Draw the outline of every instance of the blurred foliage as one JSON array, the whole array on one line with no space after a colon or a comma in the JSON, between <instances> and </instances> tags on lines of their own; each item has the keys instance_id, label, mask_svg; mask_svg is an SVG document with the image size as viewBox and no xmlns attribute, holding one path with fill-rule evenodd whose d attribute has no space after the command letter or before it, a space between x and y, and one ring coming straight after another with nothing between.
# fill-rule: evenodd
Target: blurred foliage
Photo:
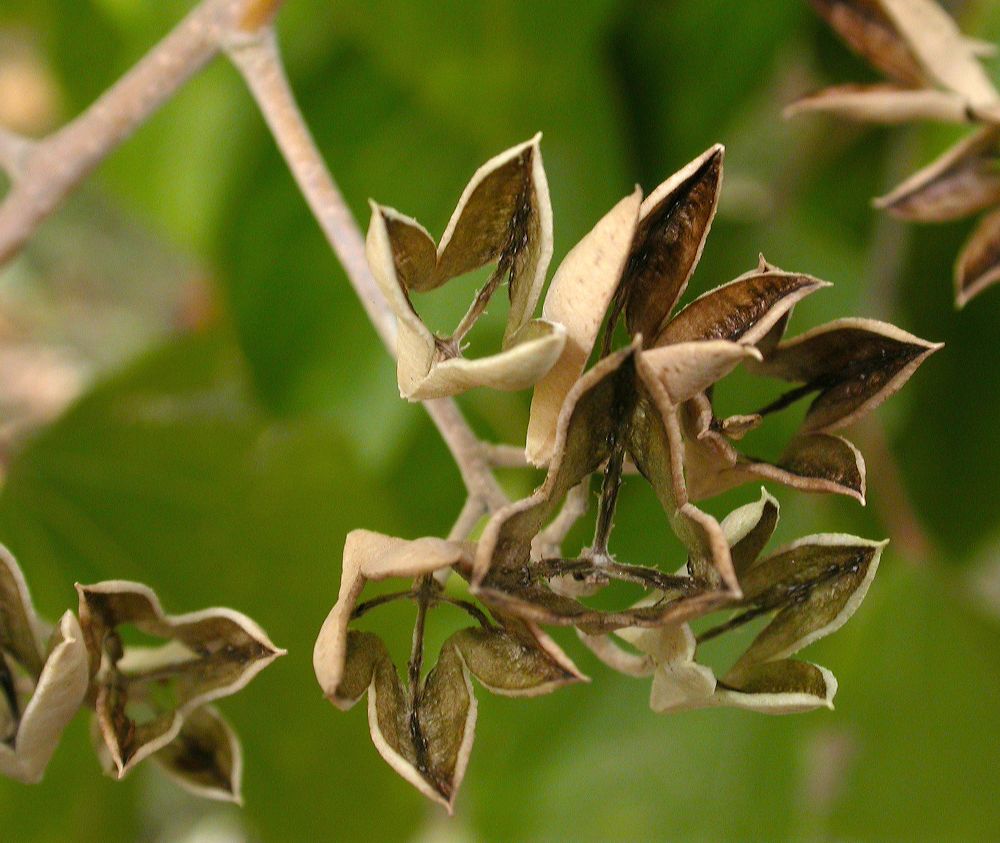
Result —
<instances>
[{"instance_id":1,"label":"blurred foliage","mask_svg":"<svg viewBox=\"0 0 1000 843\"><path fill-rule=\"evenodd\" d=\"M867 603L847 628L809 653L841 678L837 712L774 720L737 712L700 712L659 719L646 709L647 684L612 675L581 654L594 684L525 703L481 696L480 736L452 825L388 770L369 744L363 711L339 714L322 700L311 673L311 643L337 593L342 537L356 525L407 536L446 532L463 498L455 469L422 412L397 400L392 364L381 349L233 70L220 62L203 73L99 170L85 197L47 225L21 258L0 276L0 289L33 284L41 301L55 299L73 272L76 307L61 313L62 341L102 375L74 405L15 454L0 499L0 537L18 555L41 608L52 617L74 601L73 582L120 577L149 581L172 612L223 603L253 615L290 654L223 706L245 741L247 807L243 812L182 798L155 770L142 770L119 785L100 776L80 717L38 788L0 782L1 836L14 841L176 839L212 828L266 840L336 839L998 839L1000 808L992 797L1000 712L999 620L969 598L971 567L996 540L1000 452L990 419L1000 413L1000 369L995 365L1000 292L987 293L960 314L951 309L950 264L965 227L909 228L873 213L868 201L944 146L949 138L938 129L872 130L809 119L785 125L781 105L806 89L866 73L799 0L562 0L547 3L290 0L280 20L282 43L303 109L351 205L365 225L367 196L416 215L438 234L470 172L487 157L540 130L555 212L557 260L634 181L650 187L717 139L729 144L722 208L691 290L691 297L754 266L760 249L773 263L826 278L837 285L799 307L792 333L835 315L874 314L947 346L879 416L932 551L917 559L897 535ZM191 6L186 0L7 0L0 11L0 33L29 44L56 88L54 123L71 117L118 76ZM870 507L782 493L781 540L820 530L891 535L900 503L873 486ZM622 558L660 559L666 532L654 501L626 484L617 539ZM108 272L120 290L157 287L134 307L160 308L108 352L106 320L94 320L86 279L107 299ZM484 437L516 442L526 418L526 396L472 394L462 401ZM209 277L220 303L193 319L174 318L191 278ZM1000 8L987 0L962 5L969 31L1000 39ZM120 251L107 233L124 216L147 233ZM72 218L76 256L51 257ZM712 503L716 513L757 496L752 488ZM738 381L741 406L759 404L758 384ZM387 614L401 643L411 618ZM511 476L511 489L526 492L534 478ZM870 476L889 471L872 455Z\"/></svg>"}]
</instances>

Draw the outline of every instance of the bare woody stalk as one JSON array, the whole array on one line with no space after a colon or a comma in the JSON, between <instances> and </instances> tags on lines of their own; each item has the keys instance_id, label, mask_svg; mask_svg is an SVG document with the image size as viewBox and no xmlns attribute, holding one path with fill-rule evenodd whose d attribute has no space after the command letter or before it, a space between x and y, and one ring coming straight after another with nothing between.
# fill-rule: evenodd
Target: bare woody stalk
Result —
<instances>
[{"instance_id":1,"label":"bare woody stalk","mask_svg":"<svg viewBox=\"0 0 1000 843\"><path fill-rule=\"evenodd\" d=\"M389 351L394 352L396 323L366 264L363 239L305 124L285 76L271 22L284 0L204 0L137 64L77 118L49 136L35 142L0 128L0 166L13 182L0 208L0 267L13 257L38 227L97 166L214 57L225 50L244 77L323 232L341 262L374 327ZM469 494L487 511L493 511L508 501L493 476L487 452L452 400L436 400L423 403L455 460Z\"/></svg>"},{"instance_id":2,"label":"bare woody stalk","mask_svg":"<svg viewBox=\"0 0 1000 843\"><path fill-rule=\"evenodd\" d=\"M2 142L5 164L14 181L0 208L0 266L12 257L38 227L110 152L114 150L221 50L222 43L229 34L240 31L247 21L258 20L266 5L272 14L277 4L265 4L258 0L204 0L129 71L72 122L34 144L7 134Z\"/></svg>"},{"instance_id":3,"label":"bare woody stalk","mask_svg":"<svg viewBox=\"0 0 1000 843\"><path fill-rule=\"evenodd\" d=\"M367 264L364 240L305 123L287 79L273 30L267 27L231 40L227 52L249 87L300 189L329 243L340 260L374 327L391 354L395 352L396 330L395 319ZM445 398L423 402L456 461L470 496L481 500L491 512L506 503L506 497L492 475L484 447L468 426L454 402Z\"/></svg>"}]
</instances>

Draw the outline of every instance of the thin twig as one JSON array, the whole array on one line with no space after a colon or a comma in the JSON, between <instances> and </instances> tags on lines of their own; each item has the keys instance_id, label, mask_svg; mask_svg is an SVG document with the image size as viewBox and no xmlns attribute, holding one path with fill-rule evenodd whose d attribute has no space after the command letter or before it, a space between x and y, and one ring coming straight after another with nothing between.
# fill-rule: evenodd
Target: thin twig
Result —
<instances>
[{"instance_id":1,"label":"thin twig","mask_svg":"<svg viewBox=\"0 0 1000 843\"><path fill-rule=\"evenodd\" d=\"M485 613L480 608L470 601L439 594L434 600L434 602L448 604L461 609L472 617L485 629L489 630L494 628L493 624Z\"/></svg>"},{"instance_id":2,"label":"thin twig","mask_svg":"<svg viewBox=\"0 0 1000 843\"><path fill-rule=\"evenodd\" d=\"M0 266L15 254L44 219L57 209L70 192L113 150L125 140L221 50L223 42L256 23L265 24L280 4L274 0L204 0L143 58L72 122L29 147L20 146L13 156L15 182L0 205ZM20 145L8 136L6 144L8 151Z\"/></svg>"},{"instance_id":3,"label":"thin twig","mask_svg":"<svg viewBox=\"0 0 1000 843\"><path fill-rule=\"evenodd\" d=\"M0 168L9 178L13 182L19 179L23 171L25 159L34 146L34 142L27 138L10 131L0 125Z\"/></svg>"},{"instance_id":4,"label":"thin twig","mask_svg":"<svg viewBox=\"0 0 1000 843\"><path fill-rule=\"evenodd\" d=\"M809 394L818 390L820 388L814 383L807 383L787 391L770 403L763 407L753 412L753 415L766 416L784 409L798 401Z\"/></svg>"},{"instance_id":5,"label":"thin twig","mask_svg":"<svg viewBox=\"0 0 1000 843\"><path fill-rule=\"evenodd\" d=\"M469 538L479 521L486 512L486 506L478 497L469 496L466 501L447 538L452 541L463 541Z\"/></svg>"},{"instance_id":6,"label":"thin twig","mask_svg":"<svg viewBox=\"0 0 1000 843\"><path fill-rule=\"evenodd\" d=\"M613 525L613 521L622 480L624 455L624 446L621 442L615 441L606 465L599 500L599 508L592 549L595 560L608 558L608 543Z\"/></svg>"},{"instance_id":7,"label":"thin twig","mask_svg":"<svg viewBox=\"0 0 1000 843\"><path fill-rule=\"evenodd\" d=\"M428 575L419 577L416 583L417 614L414 626L411 651L408 663L408 692L409 714L408 723L411 740L416 753L416 765L419 770L426 772L429 768L427 740L420 721L421 676L423 664L426 617L432 591L436 587L433 578Z\"/></svg>"},{"instance_id":8,"label":"thin twig","mask_svg":"<svg viewBox=\"0 0 1000 843\"><path fill-rule=\"evenodd\" d=\"M417 580L415 587L417 606L417 614L414 626L410 658L408 662L408 676L411 708L415 711L419 700L420 680L422 669L424 649L424 640L427 611L431 601L432 589L437 588L431 577L424 575Z\"/></svg>"},{"instance_id":9,"label":"thin twig","mask_svg":"<svg viewBox=\"0 0 1000 843\"><path fill-rule=\"evenodd\" d=\"M774 608L762 607L754 607L743 612L731 618L727 621L709 629L696 636L696 640L699 645L708 641L726 632L739 627L772 610Z\"/></svg>"},{"instance_id":10,"label":"thin twig","mask_svg":"<svg viewBox=\"0 0 1000 843\"><path fill-rule=\"evenodd\" d=\"M598 566L606 575L614 579L639 585L649 590L656 590L668 593L675 591L690 593L704 590L704 583L687 576L666 574L656 569L638 565L630 565L613 562Z\"/></svg>"},{"instance_id":11,"label":"thin twig","mask_svg":"<svg viewBox=\"0 0 1000 843\"><path fill-rule=\"evenodd\" d=\"M559 513L548 526L539 533L532 542L532 557L539 558L550 556L558 556L561 552L562 544L569 532L579 519L588 512L590 496L590 482L588 477L569 491Z\"/></svg>"},{"instance_id":12,"label":"thin twig","mask_svg":"<svg viewBox=\"0 0 1000 843\"><path fill-rule=\"evenodd\" d=\"M373 609L391 602L401 599L415 596L415 592L411 589L382 594L361 603L357 604L351 614L351 620L355 620L361 617L369 611Z\"/></svg>"},{"instance_id":13,"label":"thin twig","mask_svg":"<svg viewBox=\"0 0 1000 843\"><path fill-rule=\"evenodd\" d=\"M480 445L487 463L494 468L510 468L515 469L532 467L528 461L523 447L505 444L484 443Z\"/></svg>"},{"instance_id":14,"label":"thin twig","mask_svg":"<svg viewBox=\"0 0 1000 843\"><path fill-rule=\"evenodd\" d=\"M395 354L396 332L395 318L368 267L363 236L324 162L298 107L284 70L273 30L265 28L255 33L230 41L226 51L249 87L301 191L328 241L340 260L374 327L391 354ZM445 399L424 402L425 407L449 448L470 494L479 498L491 512L507 503L507 498L491 473L478 440L453 401Z\"/></svg>"},{"instance_id":15,"label":"thin twig","mask_svg":"<svg viewBox=\"0 0 1000 843\"><path fill-rule=\"evenodd\" d=\"M231 41L227 46L227 54L247 84L287 164L314 216L359 296L369 318L384 344L391 350L395 349L396 333L395 318L367 265L364 241L351 213L332 178L301 114L286 76L273 30L265 28L257 32Z\"/></svg>"},{"instance_id":16,"label":"thin twig","mask_svg":"<svg viewBox=\"0 0 1000 843\"><path fill-rule=\"evenodd\" d=\"M587 558L569 559L560 557L540 558L533 569L541 576L548 579L569 576L582 581L596 576L605 580L615 580L639 585L648 590L690 593L704 591L705 584L687 576L665 574L657 569L644 566L623 564L604 559L596 561Z\"/></svg>"},{"instance_id":17,"label":"thin twig","mask_svg":"<svg viewBox=\"0 0 1000 843\"><path fill-rule=\"evenodd\" d=\"M215 56L224 49L245 78L319 224L344 267L377 333L392 353L395 349L395 320L367 266L362 236L315 146L285 77L270 21L284 0L204 0L120 79L72 122L35 143L0 128L0 165L13 181L0 207L0 266L16 254L35 230L98 165ZM466 487L492 511L508 502L484 458L477 438L453 402L439 399L424 404L456 461Z\"/></svg>"},{"instance_id":18,"label":"thin twig","mask_svg":"<svg viewBox=\"0 0 1000 843\"><path fill-rule=\"evenodd\" d=\"M480 498L491 513L509 503L508 498L497 482L482 452L480 442L469 426L454 401L442 398L423 402L424 406L452 454L467 489L471 494Z\"/></svg>"},{"instance_id":19,"label":"thin twig","mask_svg":"<svg viewBox=\"0 0 1000 843\"><path fill-rule=\"evenodd\" d=\"M475 324L485 311L488 304L507 271L507 267L503 263L499 263L485 285L478 291L472 304L451 336L444 342L457 350L461 347L462 342Z\"/></svg>"}]
</instances>

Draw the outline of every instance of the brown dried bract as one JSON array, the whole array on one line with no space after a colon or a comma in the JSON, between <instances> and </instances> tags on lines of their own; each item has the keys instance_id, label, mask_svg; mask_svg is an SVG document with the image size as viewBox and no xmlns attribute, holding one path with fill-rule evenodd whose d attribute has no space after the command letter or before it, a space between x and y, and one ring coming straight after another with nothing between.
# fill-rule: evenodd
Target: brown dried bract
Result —
<instances>
[{"instance_id":1,"label":"brown dried bract","mask_svg":"<svg viewBox=\"0 0 1000 843\"><path fill-rule=\"evenodd\" d=\"M577 382L567 399L559 419L553 457L544 483L534 495L501 509L486 526L476 554L473 583L477 594L487 603L536 622L573 626L592 634L635 624L654 626L679 622L729 601L737 589L727 547L717 521L689 502L683 478L684 470L677 413L660 379L659 349L644 353L638 340L627 349L608 356ZM549 565L532 558L532 541L555 515L569 491L606 463L619 466L626 455L655 489L673 529L689 548L691 577L672 577L653 569L618 565L607 555L606 534L595 539L595 545L579 560L551 560ZM666 593L657 606L619 612L600 612L552 589L549 580L566 573L637 581ZM615 493L606 483L602 503ZM598 534L602 531L599 513Z\"/></svg>"},{"instance_id":2,"label":"brown dried bract","mask_svg":"<svg viewBox=\"0 0 1000 843\"><path fill-rule=\"evenodd\" d=\"M539 626L571 626L599 656L628 674L653 674L656 710L724 704L777 712L828 705L837 684L827 670L786 657L843 622L865 592L881 546L844 536L812 536L763 560L758 558L777 522L777 504L769 495L720 523L692 502L761 477L804 490L845 493L863 501L866 468L856 447L830 432L855 421L895 392L936 347L886 324L857 319L835 321L791 340L783 339L794 305L827 283L766 263L677 309L703 249L717 207L724 151L717 144L693 160L644 199L638 188L615 205L567 256L553 277L541 321L557 326L566 341L535 387L526 441L527 460L548 470L534 494L491 511L478 543L427 538L408 541L356 529L346 539L340 597L324 623L313 654L316 677L332 704L348 709L367 693L369 728L378 751L402 777L450 811L469 758L476 716L471 676L498 694L540 694L583 677ZM393 283L400 317L400 381L416 396L454 361L434 358L455 348L448 340L433 339L409 308L408 290L431 289L475 261L447 269L448 232L438 248L413 221L377 207L368 241L372 265ZM687 553L679 572L617 561L609 546L621 483L628 472L648 480ZM772 621L721 682L694 658L697 642L686 622L729 606L741 613L709 636L766 613ZM712 408L713 389L742 362L757 373L798 384L766 408L718 419ZM350 628L352 622L376 607L402 598L416 603L413 646L403 679L378 635ZM813 400L800 429L775 464L745 456L733 444L785 406L811 395ZM462 609L479 623L447 639L432 670L423 675L424 631L428 610L443 603ZM513 191L504 187L529 147L484 166L472 183L496 178L496 188L484 193L499 209L494 216L479 200L468 203L482 219L509 219ZM587 507L591 477L601 475L593 542L574 557L563 555L563 539ZM616 580L640 587L647 597L621 610L598 609L584 601ZM358 602L367 582L396 577L413 579L411 587ZM444 587L450 572L458 573L491 613ZM494 248L501 226L493 225L479 252L504 267ZM477 511L474 498L459 520L462 535ZM620 321L629 339L627 347L613 351ZM626 653L608 637L613 632L639 650Z\"/></svg>"},{"instance_id":3,"label":"brown dried bract","mask_svg":"<svg viewBox=\"0 0 1000 843\"><path fill-rule=\"evenodd\" d=\"M907 87L923 87L927 82L927 77L918 60L878 0L810 0L813 7L854 51L887 76Z\"/></svg>"},{"instance_id":4,"label":"brown dried bract","mask_svg":"<svg viewBox=\"0 0 1000 843\"><path fill-rule=\"evenodd\" d=\"M891 123L920 119L968 122L983 117L993 120L1000 96L979 61L982 51L978 43L964 37L951 17L932 0L812 0L812 5L852 49L892 80L891 85L845 86L827 89L792 104L786 112L787 116L807 111L826 111L857 120Z\"/></svg>"},{"instance_id":5,"label":"brown dried bract","mask_svg":"<svg viewBox=\"0 0 1000 843\"><path fill-rule=\"evenodd\" d=\"M518 390L533 385L549 370L562 351L565 338L562 326L550 321L532 319L552 252L552 222L549 196L539 148L540 135L489 160L472 176L438 246L420 224L392 209L372 203L372 218L367 239L367 257L372 270L398 321L398 379L401 395L413 401L454 395L482 385L501 390ZM455 278L492 263L496 268L451 337L437 337L427 328L412 305L411 294L432 291ZM461 356L463 340L506 278L511 306L500 353L473 360Z\"/></svg>"},{"instance_id":6,"label":"brown dried bract","mask_svg":"<svg viewBox=\"0 0 1000 843\"><path fill-rule=\"evenodd\" d=\"M956 300L960 307L984 289L1000 281L1000 208L983 218L964 247L957 261L955 274Z\"/></svg>"},{"instance_id":7,"label":"brown dried bract","mask_svg":"<svg viewBox=\"0 0 1000 843\"><path fill-rule=\"evenodd\" d=\"M571 388L582 372L606 317L604 352L608 352L617 320L623 315L629 336L642 336L647 359L657 370L657 377L669 402L676 406L715 383L744 360L759 356L755 344L766 343L769 334L801 299L827 284L807 275L783 272L762 262L758 269L701 296L677 314L672 315L700 258L716 210L722 175L724 148L716 144L664 182L640 204L638 191L625 198L571 251L552 281L543 312L565 324L568 341L560 359L534 390L526 444L527 457L536 465L546 465L552 457L558 417Z\"/></svg>"},{"instance_id":8,"label":"brown dried bract","mask_svg":"<svg viewBox=\"0 0 1000 843\"><path fill-rule=\"evenodd\" d=\"M930 164L913 175L884 197L875 200L876 205L903 219L919 222L945 222L969 216L984 210L995 209L982 218L962 250L956 263L954 280L957 307L962 307L975 296L1000 280L998 265L999 238L996 208L1000 201L1000 129L988 126L959 142Z\"/></svg>"},{"instance_id":9,"label":"brown dried bract","mask_svg":"<svg viewBox=\"0 0 1000 843\"><path fill-rule=\"evenodd\" d=\"M64 730L84 702L88 684L87 655L79 625L72 612L66 612L50 635L36 615L25 580L15 560L6 548L0 545L0 774L28 783L39 782Z\"/></svg>"},{"instance_id":10,"label":"brown dried bract","mask_svg":"<svg viewBox=\"0 0 1000 843\"><path fill-rule=\"evenodd\" d=\"M700 296L674 315L674 308L698 261L716 207L722 172L722 147L716 145L691 162L639 205L638 192L622 200L569 255L555 277L544 310L565 321L568 342L559 361L535 389L525 450L530 461L541 466L552 459L559 415L596 342L598 330L608 309L604 348L607 352L619 314L630 336L642 336L643 358L653 373L647 384L657 383L664 405L676 408L688 464L680 481L692 500L699 500L753 479L767 479L808 491L843 493L864 501L865 473L862 457L852 445L839 437L817 435L851 423L896 391L935 347L883 323L861 320L840 320L789 342L780 342L796 303L829 284L808 275L783 271L761 258L755 269ZM742 362L763 375L799 381L803 384L767 408L726 419L716 419L707 390ZM772 413L812 393L817 393L804 425L775 463L741 455L733 444ZM810 355L808 367L791 358Z\"/></svg>"},{"instance_id":11,"label":"brown dried bract","mask_svg":"<svg viewBox=\"0 0 1000 843\"><path fill-rule=\"evenodd\" d=\"M884 544L839 534L823 534L802 538L763 559L757 557L773 532L778 516L778 502L764 491L760 500L732 512L722 523L743 591L738 614L696 637L686 624L653 630L635 627L619 630L617 635L638 650L638 654L624 651L609 638L583 638L593 651L613 668L632 675L653 675L650 706L660 712L715 706L733 706L770 714L793 713L832 705L838 682L826 668L789 658L813 642L839 629L858 608L874 578ZM772 618L721 680L713 671L695 660L698 645L764 615Z\"/></svg>"},{"instance_id":12,"label":"brown dried bract","mask_svg":"<svg viewBox=\"0 0 1000 843\"><path fill-rule=\"evenodd\" d=\"M933 162L916 173L884 197L875 200L875 205L902 219L917 222L945 222L969 216L996 205L1000 199L1000 128L987 127L964 139Z\"/></svg>"},{"instance_id":13,"label":"brown dried bract","mask_svg":"<svg viewBox=\"0 0 1000 843\"><path fill-rule=\"evenodd\" d=\"M811 0L816 9L847 44L893 80L892 84L835 86L800 99L786 108L786 117L806 112L824 111L855 120L890 123L924 120L978 124L983 128L958 143L882 198L874 204L903 219L921 222L939 222L962 218L996 206L1000 201L1000 179L998 175L1000 95L979 61L997 54L995 46L964 37L951 17L932 0ZM955 273L956 303L959 307L999 279L988 254L991 222L985 219L957 261Z\"/></svg>"},{"instance_id":14,"label":"brown dried bract","mask_svg":"<svg viewBox=\"0 0 1000 843\"><path fill-rule=\"evenodd\" d=\"M685 406L682 418L688 459L693 469L688 474L692 499L702 499L755 478L773 480L805 491L830 492L848 495L864 503L866 471L861 453L848 441L830 433L855 423L898 391L920 365L942 345L927 342L884 322L857 318L836 320L789 340L764 345L763 359L746 363L752 372L801 384L751 416L740 416L732 423L715 418L708 395L697 396ZM733 444L748 425L756 426L763 418L809 396L814 396L798 433L788 444L775 464L742 455ZM783 319L769 336L773 341L788 324Z\"/></svg>"},{"instance_id":15,"label":"brown dried bract","mask_svg":"<svg viewBox=\"0 0 1000 843\"><path fill-rule=\"evenodd\" d=\"M184 734L185 720L205 704L238 691L277 657L284 654L251 619L230 609L217 608L176 616L165 615L154 592L145 585L124 581L110 581L88 586L78 585L81 626L89 655L97 722L110 758L110 768L120 779L139 762L178 741L164 756L182 760L196 730L203 742L213 735L221 742L224 730L208 730L203 717ZM125 647L120 632L126 626L167 642L159 647ZM235 800L239 799L239 781L232 776L239 766L229 761L230 789L215 788L212 794ZM214 748L218 760L237 757L222 744ZM217 782L227 776L224 765L212 774Z\"/></svg>"},{"instance_id":16,"label":"brown dried bract","mask_svg":"<svg viewBox=\"0 0 1000 843\"><path fill-rule=\"evenodd\" d=\"M421 792L451 812L468 760L474 738L477 706L471 683L473 675L491 692L507 696L536 696L585 678L547 635L533 625L498 613L496 623L479 612L480 626L455 632L442 646L437 663L425 677L421 676L423 621L419 620L415 632L417 660L411 659L406 683L402 682L383 642L375 634L348 629L351 618L360 608L357 602L366 582L399 577L418 577L417 591L403 595L422 601L419 618L429 604L446 599L429 574L455 565L467 571L472 549L464 543L429 538L407 541L356 529L346 540L340 598L325 622L314 651L314 670L326 697L340 709L349 709L367 692L369 727L376 748L393 769Z\"/></svg>"}]
</instances>

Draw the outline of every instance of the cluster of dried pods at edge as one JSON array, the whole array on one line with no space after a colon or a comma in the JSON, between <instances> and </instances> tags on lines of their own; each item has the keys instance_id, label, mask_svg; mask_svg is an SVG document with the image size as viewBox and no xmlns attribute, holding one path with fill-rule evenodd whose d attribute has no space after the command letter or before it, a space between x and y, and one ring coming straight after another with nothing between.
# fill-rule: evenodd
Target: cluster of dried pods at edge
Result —
<instances>
[{"instance_id":1,"label":"cluster of dried pods at edge","mask_svg":"<svg viewBox=\"0 0 1000 843\"><path fill-rule=\"evenodd\" d=\"M204 797L241 803L242 755L238 737L210 702L238 691L283 652L250 617L222 607L181 615L165 615L154 592L143 584L118 580L78 586L78 613L67 610L54 628L37 617L23 574L7 549L0 545L0 773L28 784L40 781L65 728L83 706L93 710L91 736L100 765L109 776L120 778L149 757L187 790ZM128 642L136 632L152 640L139 646Z\"/></svg>"},{"instance_id":2,"label":"cluster of dried pods at edge","mask_svg":"<svg viewBox=\"0 0 1000 843\"><path fill-rule=\"evenodd\" d=\"M874 203L905 221L936 223L960 219L988 210L962 249L955 266L955 296L959 307L1000 279L1000 95L979 61L997 54L996 46L965 37L948 14L932 0L810 0L811 4L848 45L891 81L884 84L835 86L806 97L787 107L786 116L809 112L827 112L853 120L891 124L922 120L979 126L977 130Z\"/></svg>"},{"instance_id":3,"label":"cluster of dried pods at edge","mask_svg":"<svg viewBox=\"0 0 1000 843\"><path fill-rule=\"evenodd\" d=\"M713 146L645 197L637 190L620 201L566 257L552 278L540 319L533 318L551 254L551 209L537 138L494 157L473 175L438 245L414 219L374 203L367 243L369 264L398 318L398 381L402 395L413 400L453 395L480 385L509 391L534 386L526 444L527 461L548 471L536 492L493 513L476 542L425 537L409 541L359 529L346 537L340 593L315 645L314 668L325 695L339 708L348 709L366 694L371 737L385 761L420 791L450 810L470 756L477 710L471 677L493 693L514 696L540 695L586 678L542 627L571 625L600 660L629 675L652 675L651 705L656 712L720 705L781 714L831 706L837 682L827 669L792 658L801 648L835 630L854 613L875 574L883 544L843 534L816 534L766 552L778 518L778 502L767 493L718 521L695 503L741 484L764 481L864 500L865 468L861 453L837 432L893 395L937 347L886 323L845 318L785 339L793 307L827 283L761 262L753 270L676 310L708 235L721 185L723 148ZM621 481L638 475L651 485L687 554L664 568L616 560L609 543ZM413 307L417 296L469 271L496 267L453 335L432 334ZM713 386L738 366L793 384L779 399L756 412L718 418L713 408ZM352 623L395 599L414 602L416 618L408 667L401 677L382 639ZM776 462L759 460L740 450L740 438L798 399L812 397L802 423ZM501 285L508 284L510 310L501 350L476 360L463 357L463 338ZM721 676L697 660L699 643L752 621L768 621L731 668ZM429 609L466 612L471 624L446 640L432 669L425 671L424 631ZM599 487L593 544L571 559L561 547L569 524L589 498L592 478ZM646 595L636 604L613 611L594 608L586 599L615 581L638 585ZM367 582L408 578L407 586L361 599ZM715 612L727 613L696 636L688 622Z\"/></svg>"}]
</instances>

